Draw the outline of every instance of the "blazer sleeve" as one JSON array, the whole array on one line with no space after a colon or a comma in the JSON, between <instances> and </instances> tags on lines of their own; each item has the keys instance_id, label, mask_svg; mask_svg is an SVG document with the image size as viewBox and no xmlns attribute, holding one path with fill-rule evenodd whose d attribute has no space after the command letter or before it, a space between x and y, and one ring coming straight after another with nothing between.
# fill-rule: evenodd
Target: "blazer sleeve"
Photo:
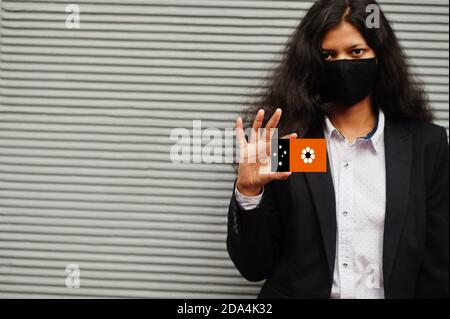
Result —
<instances>
[{"instance_id":1,"label":"blazer sleeve","mask_svg":"<svg viewBox=\"0 0 450 319\"><path fill-rule=\"evenodd\" d=\"M267 279L276 264L279 254L280 244L279 239L281 226L280 225L279 210L276 202L272 183L269 183L265 188L261 203L255 209L246 211L242 210L236 200L234 191L229 205L227 235L227 250L232 261L243 277L250 281L255 282Z\"/></svg>"},{"instance_id":2,"label":"blazer sleeve","mask_svg":"<svg viewBox=\"0 0 450 319\"><path fill-rule=\"evenodd\" d=\"M432 171L432 178L427 189L427 220L425 245L421 268L419 274L416 289L417 298L449 298L449 148L446 131L443 127L441 134L435 157L435 164Z\"/></svg>"}]
</instances>

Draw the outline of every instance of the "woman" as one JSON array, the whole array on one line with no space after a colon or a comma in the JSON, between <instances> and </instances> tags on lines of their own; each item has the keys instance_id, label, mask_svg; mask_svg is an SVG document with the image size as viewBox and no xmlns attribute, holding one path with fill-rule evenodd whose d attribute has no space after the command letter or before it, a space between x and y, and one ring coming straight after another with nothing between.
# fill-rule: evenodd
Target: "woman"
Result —
<instances>
[{"instance_id":1,"label":"woman","mask_svg":"<svg viewBox=\"0 0 450 319\"><path fill-rule=\"evenodd\" d=\"M263 109L250 108L246 114L256 114L253 124L253 134L248 141L240 136L241 152L259 141L254 132L261 127L278 128L288 138L325 138L327 142L328 173L282 173L260 174L259 167L264 164L240 162L229 210L227 244L230 257L243 276L250 281L266 280L259 294L259 298L449 298L449 249L448 146L446 130L431 123L432 117L422 89L410 74L404 54L392 29L384 15L380 14L380 28L367 28L366 23L366 7L377 1L363 0L320 0L315 3L301 22L285 52L283 60L270 79L267 90L259 104ZM243 130L243 120L238 117L236 127Z\"/></svg>"}]
</instances>

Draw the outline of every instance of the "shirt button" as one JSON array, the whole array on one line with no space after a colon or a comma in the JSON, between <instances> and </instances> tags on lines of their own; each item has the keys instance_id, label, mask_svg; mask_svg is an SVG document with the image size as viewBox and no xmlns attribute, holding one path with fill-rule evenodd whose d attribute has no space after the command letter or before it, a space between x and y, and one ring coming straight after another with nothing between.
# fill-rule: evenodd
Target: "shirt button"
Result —
<instances>
[{"instance_id":1,"label":"shirt button","mask_svg":"<svg viewBox=\"0 0 450 319\"><path fill-rule=\"evenodd\" d=\"M348 264L347 263L343 263L343 267L346 268L348 267Z\"/></svg>"},{"instance_id":2,"label":"shirt button","mask_svg":"<svg viewBox=\"0 0 450 319\"><path fill-rule=\"evenodd\" d=\"M346 211L344 211L343 214L344 216L348 216L349 213Z\"/></svg>"},{"instance_id":3,"label":"shirt button","mask_svg":"<svg viewBox=\"0 0 450 319\"><path fill-rule=\"evenodd\" d=\"M349 167L349 163L348 162L344 162L344 167L348 168Z\"/></svg>"}]
</instances>

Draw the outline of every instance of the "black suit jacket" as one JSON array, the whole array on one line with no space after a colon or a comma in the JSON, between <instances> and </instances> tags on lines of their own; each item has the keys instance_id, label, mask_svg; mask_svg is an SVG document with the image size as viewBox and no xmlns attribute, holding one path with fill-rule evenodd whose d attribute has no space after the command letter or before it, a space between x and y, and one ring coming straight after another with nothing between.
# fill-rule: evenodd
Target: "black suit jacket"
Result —
<instances>
[{"instance_id":1,"label":"black suit jacket","mask_svg":"<svg viewBox=\"0 0 450 319\"><path fill-rule=\"evenodd\" d=\"M441 127L419 121L410 121L395 123L386 118L385 133L386 180L386 208L383 255L383 273L386 298L449 298L449 151L446 130ZM329 298L331 293L335 258L337 223L334 191L329 162L327 173L295 173L286 181L276 181L266 185L261 204L253 211L242 211L233 195L229 206L227 248L232 261L243 276L250 281L266 280L258 297L263 298ZM324 138L323 130L317 126L307 137Z\"/></svg>"}]
</instances>

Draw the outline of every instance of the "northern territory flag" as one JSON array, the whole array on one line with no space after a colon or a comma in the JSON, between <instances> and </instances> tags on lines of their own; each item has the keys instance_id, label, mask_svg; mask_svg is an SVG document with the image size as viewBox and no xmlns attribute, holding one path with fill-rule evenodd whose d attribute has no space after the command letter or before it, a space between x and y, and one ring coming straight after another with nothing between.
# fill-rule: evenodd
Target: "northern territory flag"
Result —
<instances>
[{"instance_id":1,"label":"northern territory flag","mask_svg":"<svg viewBox=\"0 0 450 319\"><path fill-rule=\"evenodd\" d=\"M325 139L281 139L276 143L272 143L271 166L272 172L327 172L327 145Z\"/></svg>"}]
</instances>

